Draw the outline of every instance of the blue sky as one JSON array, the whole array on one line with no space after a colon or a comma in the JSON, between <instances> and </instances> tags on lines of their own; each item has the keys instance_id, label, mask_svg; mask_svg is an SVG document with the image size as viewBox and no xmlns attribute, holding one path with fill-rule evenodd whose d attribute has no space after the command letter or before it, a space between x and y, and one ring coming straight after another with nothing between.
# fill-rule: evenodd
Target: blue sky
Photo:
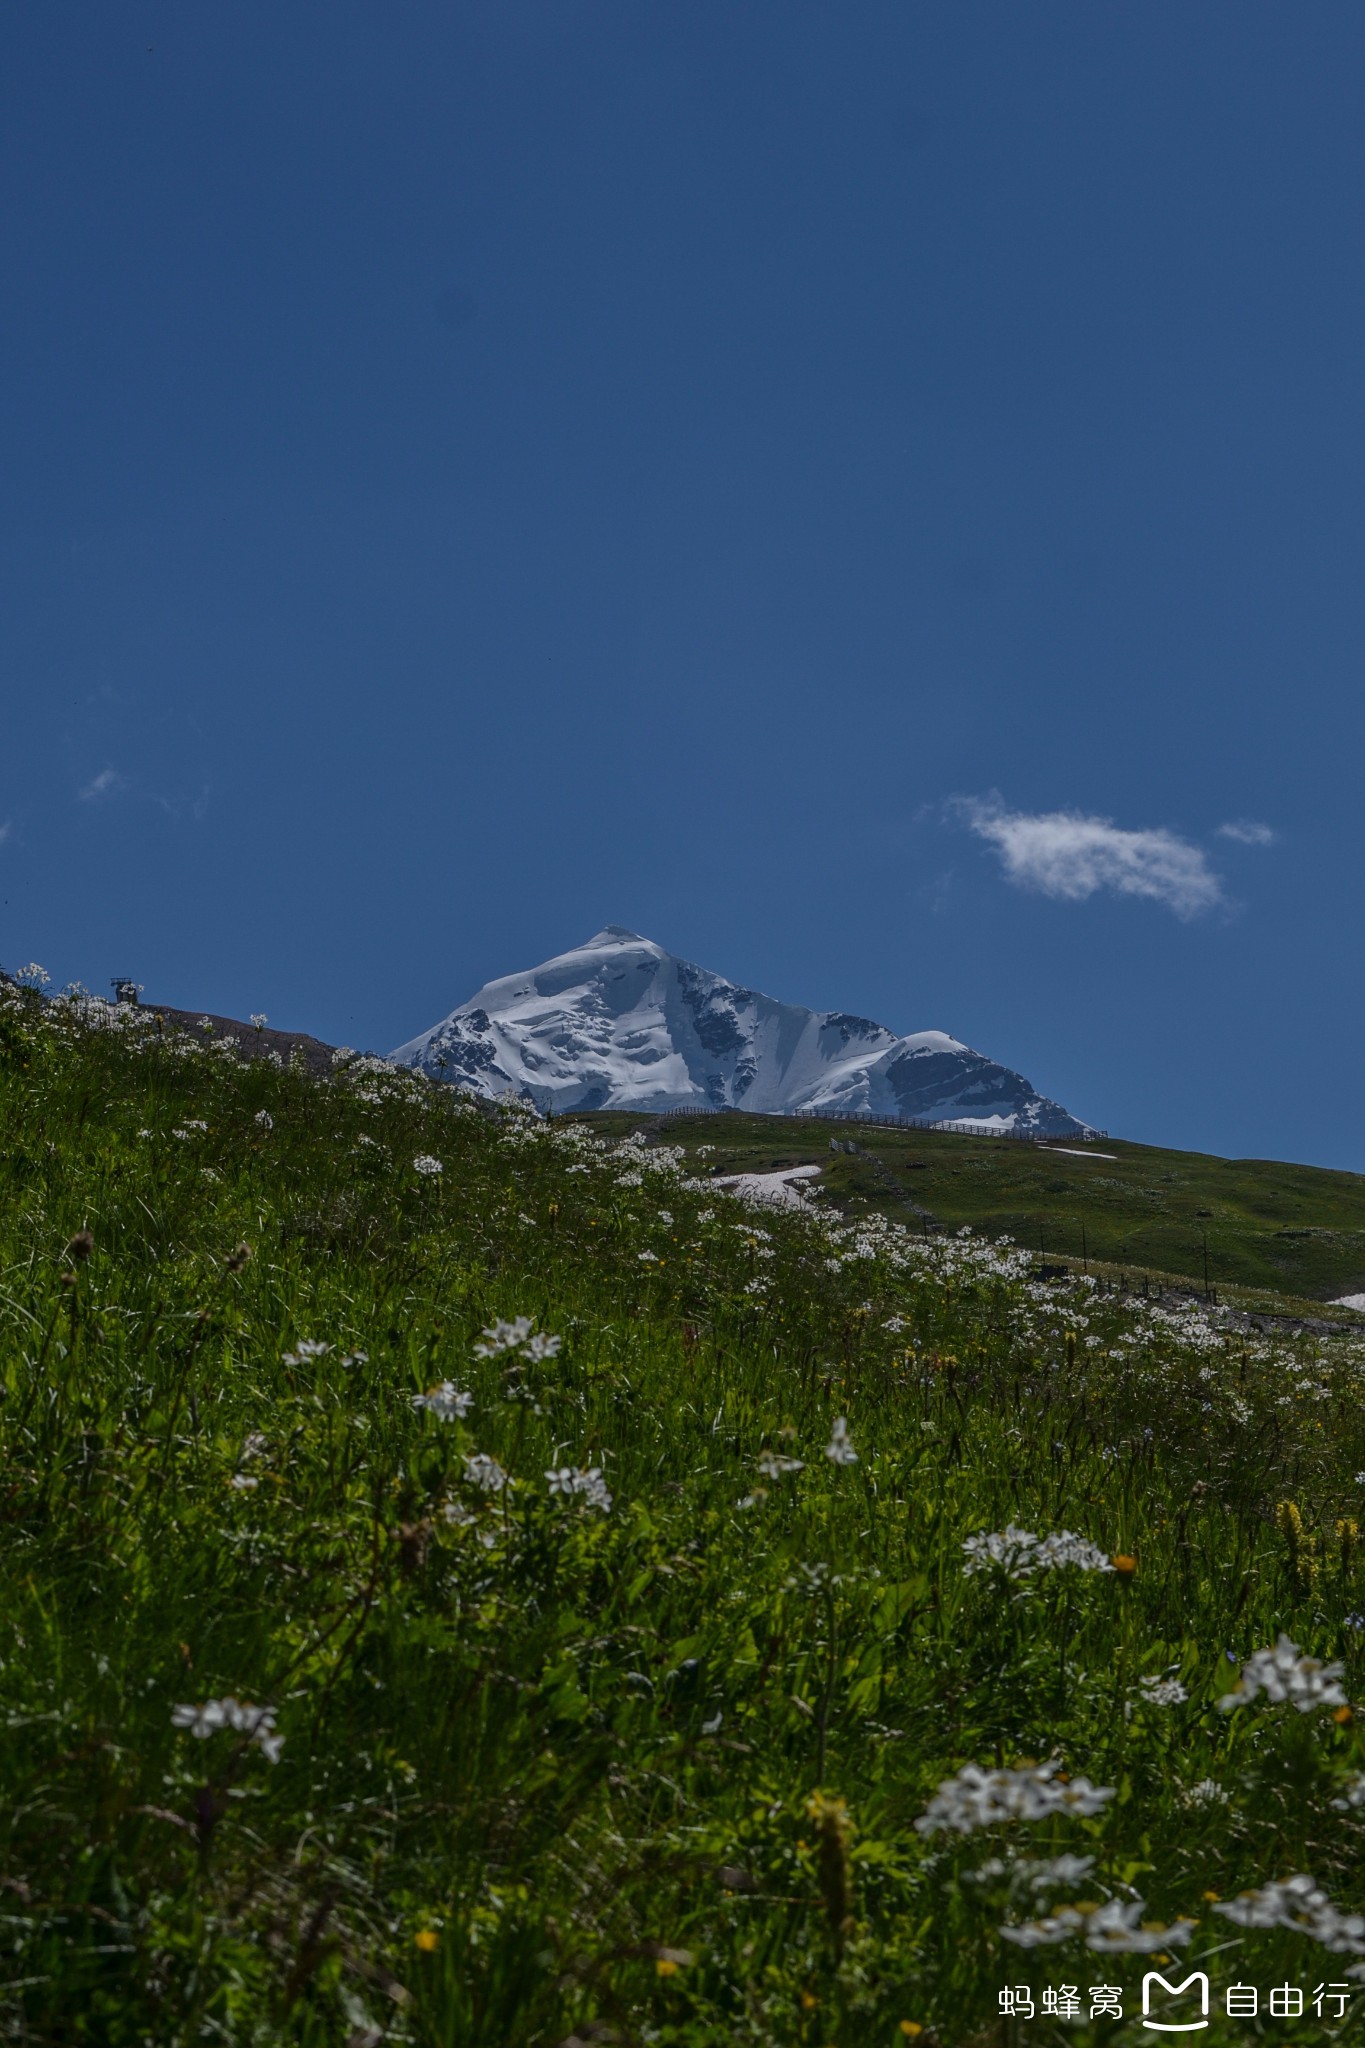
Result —
<instances>
[{"instance_id":1,"label":"blue sky","mask_svg":"<svg viewBox=\"0 0 1365 2048\"><path fill-rule=\"evenodd\" d=\"M7 12L0 39L7 314L0 332L0 959L98 987L128 971L154 996L384 1049L426 1027L480 984L618 923L781 998L956 1032L1098 1124L1136 1139L1365 1168L1361 1043L1365 546L1365 13L1343 4L847 4L515 0L382 10L338 0L208 7L74 4Z\"/></svg>"}]
</instances>

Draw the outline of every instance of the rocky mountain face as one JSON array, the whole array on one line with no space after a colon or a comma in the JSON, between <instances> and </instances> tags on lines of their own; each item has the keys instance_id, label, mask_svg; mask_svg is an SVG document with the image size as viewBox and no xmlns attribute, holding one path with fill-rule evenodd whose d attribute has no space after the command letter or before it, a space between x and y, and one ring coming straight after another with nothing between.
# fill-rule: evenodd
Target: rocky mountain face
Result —
<instances>
[{"instance_id":1,"label":"rocky mountain face","mask_svg":"<svg viewBox=\"0 0 1365 2048\"><path fill-rule=\"evenodd\" d=\"M390 1054L393 1061L488 1096L521 1095L548 1111L606 1108L651 1111L682 1107L818 1113L860 1112L1058 1136L1084 1134L1088 1127L1033 1089L1027 1080L940 1031L899 1036L873 1021L839 1012L817 1013L738 986L621 927L609 926L581 946L531 969L490 982L438 1024Z\"/></svg>"}]
</instances>

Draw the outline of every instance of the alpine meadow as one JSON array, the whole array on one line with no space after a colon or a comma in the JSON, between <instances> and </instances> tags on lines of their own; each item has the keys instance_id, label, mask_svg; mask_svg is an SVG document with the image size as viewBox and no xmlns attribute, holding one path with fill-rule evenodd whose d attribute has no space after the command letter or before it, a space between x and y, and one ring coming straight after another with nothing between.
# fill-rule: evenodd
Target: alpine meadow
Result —
<instances>
[{"instance_id":1,"label":"alpine meadow","mask_svg":"<svg viewBox=\"0 0 1365 2048\"><path fill-rule=\"evenodd\" d=\"M825 2048L1143 2041L1143 1976L1209 1977L1207 2042L1358 2039L1365 1996L1365 1754L1352 1705L1364 1686L1365 1336L1347 1322L1267 1336L1227 1306L1142 1300L1084 1272L1038 1277L1031 1252L967 1228L932 1231L810 1193L761 1209L711 1182L707 1151L474 1099L423 1075L342 1051L322 1075L138 1008L0 985L0 1401L5 1739L0 1770L0 2038L20 2043L579 2048L588 2043Z\"/></svg>"}]
</instances>

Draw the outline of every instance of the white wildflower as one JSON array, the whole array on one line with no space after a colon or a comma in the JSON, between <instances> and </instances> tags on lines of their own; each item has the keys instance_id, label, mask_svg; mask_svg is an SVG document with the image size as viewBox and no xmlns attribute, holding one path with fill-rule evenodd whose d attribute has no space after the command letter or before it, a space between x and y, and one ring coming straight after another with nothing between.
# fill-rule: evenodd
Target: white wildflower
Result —
<instances>
[{"instance_id":1,"label":"white wildflower","mask_svg":"<svg viewBox=\"0 0 1365 2048\"><path fill-rule=\"evenodd\" d=\"M1070 1565L1086 1571L1113 1571L1113 1566L1105 1552L1087 1539L1065 1530L1042 1537L1012 1524L1000 1532L983 1532L965 1540L962 1547L969 1560L964 1569L968 1575L996 1566L1017 1581L1037 1572Z\"/></svg>"},{"instance_id":2,"label":"white wildflower","mask_svg":"<svg viewBox=\"0 0 1365 2048\"><path fill-rule=\"evenodd\" d=\"M1213 1909L1239 1926L1260 1929L1287 1928L1307 1934L1333 1952L1365 1955L1365 1915L1340 1912L1309 1875L1297 1874L1285 1880L1269 1882L1262 1887L1242 1893L1237 1899L1217 1903Z\"/></svg>"},{"instance_id":3,"label":"white wildflower","mask_svg":"<svg viewBox=\"0 0 1365 2048\"><path fill-rule=\"evenodd\" d=\"M272 1764L278 1761L284 1739L275 1733L276 1709L256 1706L229 1697L193 1705L176 1705L172 1711L172 1725L205 1739L223 1728L246 1735L262 1752Z\"/></svg>"},{"instance_id":4,"label":"white wildflower","mask_svg":"<svg viewBox=\"0 0 1365 2048\"><path fill-rule=\"evenodd\" d=\"M264 1131L268 1131L274 1128L274 1119L267 1110L261 1109L255 1115L253 1121Z\"/></svg>"},{"instance_id":5,"label":"white wildflower","mask_svg":"<svg viewBox=\"0 0 1365 2048\"><path fill-rule=\"evenodd\" d=\"M309 1362L324 1355L330 1351L331 1347L329 1343L319 1340L303 1339L298 1341L293 1351L284 1354L283 1361L286 1365L295 1366Z\"/></svg>"},{"instance_id":6,"label":"white wildflower","mask_svg":"<svg viewBox=\"0 0 1365 2048\"><path fill-rule=\"evenodd\" d=\"M834 1420L830 1441L825 1450L825 1456L837 1466L846 1466L858 1461L858 1455L854 1449L849 1438L846 1417L840 1416Z\"/></svg>"},{"instance_id":7,"label":"white wildflower","mask_svg":"<svg viewBox=\"0 0 1365 2048\"><path fill-rule=\"evenodd\" d=\"M1087 1903L1064 1906L1040 1919L999 1929L1003 1938L1021 1947L1056 1945L1081 1932L1088 1948L1097 1953L1149 1953L1185 1944L1198 1924L1193 1920L1180 1919L1169 1925L1141 1926L1140 1921L1145 1902L1110 1900L1098 1905Z\"/></svg>"},{"instance_id":8,"label":"white wildflower","mask_svg":"<svg viewBox=\"0 0 1365 2048\"><path fill-rule=\"evenodd\" d=\"M205 1739L222 1728L230 1725L227 1709L236 1709L237 1702L231 1699L223 1700L212 1700L195 1705L178 1705L172 1708L172 1727L187 1730L200 1739Z\"/></svg>"},{"instance_id":9,"label":"white wildflower","mask_svg":"<svg viewBox=\"0 0 1365 2048\"><path fill-rule=\"evenodd\" d=\"M612 1505L612 1496L607 1488L600 1468L589 1468L584 1475L584 1483L580 1490L583 1497L587 1504L604 1513L609 1512Z\"/></svg>"},{"instance_id":10,"label":"white wildflower","mask_svg":"<svg viewBox=\"0 0 1365 2048\"><path fill-rule=\"evenodd\" d=\"M1258 1650L1243 1667L1237 1687L1219 1700L1220 1710L1227 1712L1263 1693L1273 1703L1291 1702L1301 1714L1319 1707L1336 1707L1348 1704L1339 1682L1345 1671L1341 1663L1327 1664L1301 1653L1287 1634L1281 1633L1274 1649Z\"/></svg>"},{"instance_id":11,"label":"white wildflower","mask_svg":"<svg viewBox=\"0 0 1365 2048\"><path fill-rule=\"evenodd\" d=\"M969 1576L996 1564L1012 1577L1022 1577L1034 1569L1033 1555L1040 1541L1037 1535L1011 1523L1003 1532L983 1532L966 1539L961 1547L969 1559L964 1569Z\"/></svg>"},{"instance_id":12,"label":"white wildflower","mask_svg":"<svg viewBox=\"0 0 1365 2048\"><path fill-rule=\"evenodd\" d=\"M1094 1866L1095 1859L1065 1853L1054 1858L1040 1859L993 1857L974 1869L962 1872L963 1881L986 1885L1003 1877L1012 1889L1022 1888L1038 1892L1052 1889L1059 1884L1074 1885L1086 1878Z\"/></svg>"},{"instance_id":13,"label":"white wildflower","mask_svg":"<svg viewBox=\"0 0 1365 2048\"><path fill-rule=\"evenodd\" d=\"M589 1505L607 1513L612 1506L612 1497L606 1486L600 1467L578 1469L563 1466L546 1471L545 1475L551 1494L566 1497L580 1497Z\"/></svg>"},{"instance_id":14,"label":"white wildflower","mask_svg":"<svg viewBox=\"0 0 1365 2048\"><path fill-rule=\"evenodd\" d=\"M1215 1780L1207 1777L1189 1786L1183 1796L1183 1804L1196 1807L1228 1804L1230 1794Z\"/></svg>"},{"instance_id":15,"label":"white wildflower","mask_svg":"<svg viewBox=\"0 0 1365 2048\"><path fill-rule=\"evenodd\" d=\"M1341 1797L1334 1799L1331 1803L1334 1808L1341 1811L1355 1810L1365 1805L1365 1774L1355 1774L1343 1783Z\"/></svg>"},{"instance_id":16,"label":"white wildflower","mask_svg":"<svg viewBox=\"0 0 1365 2048\"><path fill-rule=\"evenodd\" d=\"M464 1458L464 1467L466 1479L481 1490L492 1493L500 1492L509 1484L509 1476L494 1457L484 1453L476 1453Z\"/></svg>"},{"instance_id":17,"label":"white wildflower","mask_svg":"<svg viewBox=\"0 0 1365 2048\"><path fill-rule=\"evenodd\" d=\"M1054 1858L1033 1860L1025 1859L1016 1867L1020 1877L1033 1891L1041 1891L1059 1884L1074 1884L1086 1879L1096 1860L1092 1857L1064 1853Z\"/></svg>"},{"instance_id":18,"label":"white wildflower","mask_svg":"<svg viewBox=\"0 0 1365 2048\"><path fill-rule=\"evenodd\" d=\"M415 1156L412 1163L414 1171L421 1175L434 1177L443 1174L444 1170L443 1162L429 1154L420 1154Z\"/></svg>"},{"instance_id":19,"label":"white wildflower","mask_svg":"<svg viewBox=\"0 0 1365 2048\"><path fill-rule=\"evenodd\" d=\"M423 1393L411 1397L414 1410L428 1412L441 1421L463 1420L473 1405L473 1396L447 1380Z\"/></svg>"},{"instance_id":20,"label":"white wildflower","mask_svg":"<svg viewBox=\"0 0 1365 2048\"><path fill-rule=\"evenodd\" d=\"M230 1488L239 1491L249 1491L256 1490L259 1485L259 1477L238 1471L232 1475L229 1481Z\"/></svg>"},{"instance_id":21,"label":"white wildflower","mask_svg":"<svg viewBox=\"0 0 1365 2048\"><path fill-rule=\"evenodd\" d=\"M760 1456L758 1462L759 1473L765 1478L774 1479L804 1470L804 1461L777 1453L766 1449Z\"/></svg>"},{"instance_id":22,"label":"white wildflower","mask_svg":"<svg viewBox=\"0 0 1365 2048\"><path fill-rule=\"evenodd\" d=\"M268 1021L268 1016L264 1013L252 1013L249 1020L252 1026L259 1031L264 1028Z\"/></svg>"},{"instance_id":23,"label":"white wildflower","mask_svg":"<svg viewBox=\"0 0 1365 2048\"><path fill-rule=\"evenodd\" d=\"M1095 1858L1064 1853L1054 1858L1040 1859L992 1857L976 1868L962 1873L963 1880L985 1885L1003 1877L1012 1889L1020 1888L1039 1893L1061 1884L1074 1885L1085 1879L1094 1867Z\"/></svg>"},{"instance_id":24,"label":"white wildflower","mask_svg":"<svg viewBox=\"0 0 1365 2048\"><path fill-rule=\"evenodd\" d=\"M518 1317L511 1321L495 1320L493 1324L482 1332L483 1342L474 1344L475 1355L487 1357L520 1347L531 1334L533 1319L525 1317Z\"/></svg>"},{"instance_id":25,"label":"white wildflower","mask_svg":"<svg viewBox=\"0 0 1365 2048\"><path fill-rule=\"evenodd\" d=\"M1157 1706L1167 1706L1181 1704L1188 1700L1189 1694L1182 1684L1174 1678L1144 1677L1139 1680L1140 1695L1147 1703Z\"/></svg>"},{"instance_id":26,"label":"white wildflower","mask_svg":"<svg viewBox=\"0 0 1365 2048\"><path fill-rule=\"evenodd\" d=\"M976 1765L967 1765L953 1778L943 1781L925 1813L915 1823L916 1830L926 1835L945 1828L965 1834L978 1828L1014 1820L1034 1821L1058 1813L1093 1816L1115 1795L1115 1788L1098 1788L1085 1778L1058 1781L1056 1761L1015 1770L1001 1769L987 1771Z\"/></svg>"},{"instance_id":27,"label":"white wildflower","mask_svg":"<svg viewBox=\"0 0 1365 2048\"><path fill-rule=\"evenodd\" d=\"M1036 1555L1038 1566L1043 1569L1072 1566L1085 1571L1113 1572L1114 1567L1107 1553L1093 1542L1064 1530L1045 1537L1039 1545Z\"/></svg>"}]
</instances>

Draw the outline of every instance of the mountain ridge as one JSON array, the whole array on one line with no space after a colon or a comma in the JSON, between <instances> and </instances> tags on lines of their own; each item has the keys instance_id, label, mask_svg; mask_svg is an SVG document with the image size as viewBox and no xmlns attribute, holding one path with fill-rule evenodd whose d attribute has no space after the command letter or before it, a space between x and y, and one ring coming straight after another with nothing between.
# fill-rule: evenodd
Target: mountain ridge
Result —
<instances>
[{"instance_id":1,"label":"mountain ridge","mask_svg":"<svg viewBox=\"0 0 1365 2048\"><path fill-rule=\"evenodd\" d=\"M516 1095L547 1111L614 1109L739 1108L780 1113L873 1114L1051 1136L1083 1135L1092 1129L1015 1072L938 1030L900 1035L873 1020L842 1011L818 1012L765 995L676 956L624 926L607 925L583 944L530 969L492 979L430 1029L393 1050L391 1060L487 1096Z\"/></svg>"}]
</instances>

